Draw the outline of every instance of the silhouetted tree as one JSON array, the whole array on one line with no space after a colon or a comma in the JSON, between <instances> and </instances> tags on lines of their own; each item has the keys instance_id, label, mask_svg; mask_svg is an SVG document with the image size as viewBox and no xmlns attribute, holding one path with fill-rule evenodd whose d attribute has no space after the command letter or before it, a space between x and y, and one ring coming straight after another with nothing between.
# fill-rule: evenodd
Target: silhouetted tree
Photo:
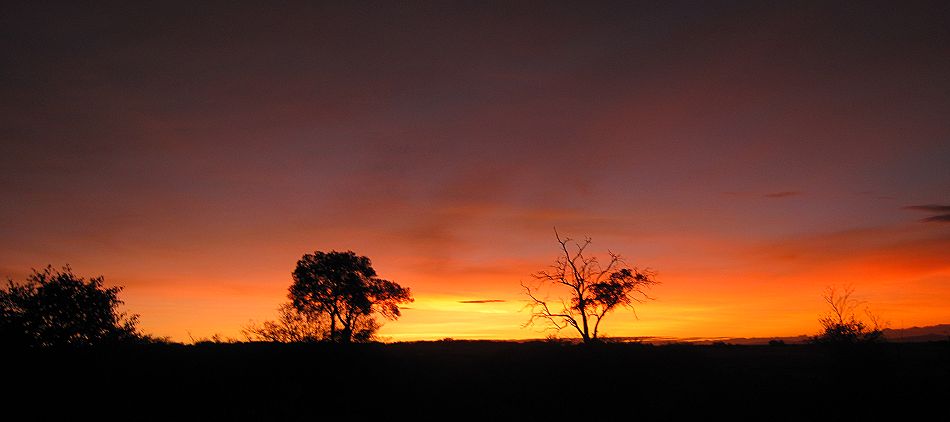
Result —
<instances>
[{"instance_id":1,"label":"silhouetted tree","mask_svg":"<svg viewBox=\"0 0 950 422\"><path fill-rule=\"evenodd\" d=\"M300 312L290 303L281 305L278 309L278 316L276 320L270 321L265 321L259 325L252 323L245 327L242 332L249 341L262 341L286 343L309 342L315 342L324 340L329 326L328 320L324 314L317 314Z\"/></svg>"},{"instance_id":2,"label":"silhouetted tree","mask_svg":"<svg viewBox=\"0 0 950 422\"><path fill-rule=\"evenodd\" d=\"M305 254L298 262L293 274L293 283L289 291L293 307L300 313L325 317L328 324L326 339L337 342L370 341L381 326L373 315L377 314L395 321L400 315L399 305L413 301L409 288L405 288L392 281L379 278L368 257L356 255L353 251L341 252L334 251L324 252L318 251L312 254Z\"/></svg>"},{"instance_id":3,"label":"silhouetted tree","mask_svg":"<svg viewBox=\"0 0 950 422\"><path fill-rule=\"evenodd\" d=\"M49 266L42 271L34 270L25 283L18 284L9 279L7 289L0 289L0 332L7 343L35 346L83 346L137 340L152 340L136 332L137 315L127 315L117 309L123 302L117 298L122 287L104 287L104 278L100 276L86 280L74 274L68 265L58 271Z\"/></svg>"},{"instance_id":4,"label":"silhouetted tree","mask_svg":"<svg viewBox=\"0 0 950 422\"><path fill-rule=\"evenodd\" d=\"M541 323L556 331L572 326L586 343L597 341L600 324L607 314L620 307L629 308L635 312L634 304L651 298L643 290L658 283L652 271L628 267L620 255L608 251L610 259L603 266L597 258L585 256L585 251L592 241L588 237L582 242L575 242L569 238L562 239L555 229L555 235L561 250L560 255L549 269L532 274L537 282L531 286L521 283L530 301L531 315L525 326ZM542 295L542 289L546 293L552 288L559 289L563 294L553 301ZM568 246L573 242L573 248Z\"/></svg>"},{"instance_id":5,"label":"silhouetted tree","mask_svg":"<svg viewBox=\"0 0 950 422\"><path fill-rule=\"evenodd\" d=\"M883 335L884 324L879 317L871 313L869 309L865 307L865 313L868 318L869 324L857 318L855 311L862 303L851 297L854 291L851 286L841 289L832 286L827 288L823 298L831 309L819 319L823 329L821 333L812 339L812 342L834 344L847 344L879 342L884 340Z\"/></svg>"}]
</instances>

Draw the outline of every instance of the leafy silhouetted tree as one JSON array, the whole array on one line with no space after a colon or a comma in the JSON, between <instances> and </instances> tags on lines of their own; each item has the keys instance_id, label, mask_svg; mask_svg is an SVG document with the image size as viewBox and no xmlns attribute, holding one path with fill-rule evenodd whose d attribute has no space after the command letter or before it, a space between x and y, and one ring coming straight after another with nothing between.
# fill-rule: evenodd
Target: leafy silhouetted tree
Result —
<instances>
[{"instance_id":1,"label":"leafy silhouetted tree","mask_svg":"<svg viewBox=\"0 0 950 422\"><path fill-rule=\"evenodd\" d=\"M555 229L555 235L561 250L560 255L549 269L532 274L536 281L534 285L521 284L530 300L531 315L525 326L541 323L558 332L568 326L577 331L585 343L598 341L600 324L607 314L618 308L628 308L635 312L634 304L651 298L643 290L658 283L652 271L628 267L619 254L608 251L610 259L603 266L597 258L585 256L585 251L592 241L588 237L582 242L574 242L569 238L562 239ZM560 297L552 301L542 296L542 290L548 291L552 288L559 289L562 293ZM573 248L568 245L573 242Z\"/></svg>"},{"instance_id":2,"label":"leafy silhouetted tree","mask_svg":"<svg viewBox=\"0 0 950 422\"><path fill-rule=\"evenodd\" d=\"M405 288L392 281L379 278L368 257L356 255L353 251L341 252L334 251L326 252L318 251L312 254L305 254L298 262L294 272L289 296L295 309L302 314L324 316L328 325L325 339L336 342L367 341L372 339L380 325L373 315L377 314L395 321L400 315L399 305L413 301L409 288Z\"/></svg>"},{"instance_id":3,"label":"leafy silhouetted tree","mask_svg":"<svg viewBox=\"0 0 950 422\"><path fill-rule=\"evenodd\" d=\"M48 265L43 271L34 270L25 283L17 283L8 279L8 286L0 291L0 332L7 343L34 346L85 346L136 340L151 339L138 333L136 327L139 315L127 315L117 309L123 302L117 298L122 287L104 287L104 278L100 276L87 280L74 274L68 264L59 271Z\"/></svg>"},{"instance_id":4,"label":"leafy silhouetted tree","mask_svg":"<svg viewBox=\"0 0 950 422\"><path fill-rule=\"evenodd\" d=\"M852 297L855 288L849 286L842 288L831 286L826 289L823 298L830 308L826 314L819 318L822 328L822 332L813 338L812 342L830 344L848 344L880 342L884 340L883 334L884 324L878 316L874 314L865 306L865 313L868 318L869 322L862 321L857 317L855 312L862 303Z\"/></svg>"},{"instance_id":5,"label":"leafy silhouetted tree","mask_svg":"<svg viewBox=\"0 0 950 422\"><path fill-rule=\"evenodd\" d=\"M249 341L261 341L287 343L314 342L324 341L329 324L325 314L317 314L301 312L290 303L285 303L278 308L278 316L276 320L265 321L259 325L252 323L245 327L242 332Z\"/></svg>"}]
</instances>

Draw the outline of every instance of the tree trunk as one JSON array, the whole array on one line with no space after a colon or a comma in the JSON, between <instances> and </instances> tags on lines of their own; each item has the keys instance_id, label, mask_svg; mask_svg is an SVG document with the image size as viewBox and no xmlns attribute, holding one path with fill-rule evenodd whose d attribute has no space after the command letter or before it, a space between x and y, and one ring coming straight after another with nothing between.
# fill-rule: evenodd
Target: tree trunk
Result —
<instances>
[{"instance_id":1,"label":"tree trunk","mask_svg":"<svg viewBox=\"0 0 950 422\"><path fill-rule=\"evenodd\" d=\"M589 343L590 339L588 321L586 314L586 301L584 300L582 291L579 289L577 289L579 300L579 304L578 309L581 315L583 329L581 333L584 343Z\"/></svg>"},{"instance_id":2,"label":"tree trunk","mask_svg":"<svg viewBox=\"0 0 950 422\"><path fill-rule=\"evenodd\" d=\"M352 324L353 322L352 311L348 311L344 319L341 318L341 322L343 325L340 341L342 343L350 343L352 339Z\"/></svg>"},{"instance_id":3,"label":"tree trunk","mask_svg":"<svg viewBox=\"0 0 950 422\"><path fill-rule=\"evenodd\" d=\"M331 321L330 328L330 341L336 341L336 322L337 316L333 313L331 313L330 316Z\"/></svg>"}]
</instances>

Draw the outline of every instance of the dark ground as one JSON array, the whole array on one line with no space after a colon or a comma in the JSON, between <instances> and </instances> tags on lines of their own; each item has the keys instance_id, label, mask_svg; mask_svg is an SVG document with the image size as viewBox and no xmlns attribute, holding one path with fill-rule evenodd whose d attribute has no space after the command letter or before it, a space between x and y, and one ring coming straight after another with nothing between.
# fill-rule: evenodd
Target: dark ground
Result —
<instances>
[{"instance_id":1,"label":"dark ground","mask_svg":"<svg viewBox=\"0 0 950 422\"><path fill-rule=\"evenodd\" d=\"M936 411L937 419L945 418L950 397L950 342L890 344L853 348L835 348L814 345L726 346L606 344L595 347L551 343L467 342L432 342L422 343L340 345L208 344L195 346L157 345L104 349L7 351L3 356L3 413L23 411L31 421L67 414L129 420L168 419L328 419L329 412L349 414L345 419L362 420L374 416L452 419L568 419L580 414L589 419L682 419L690 417L769 420L880 419L893 413L899 420Z\"/></svg>"}]
</instances>

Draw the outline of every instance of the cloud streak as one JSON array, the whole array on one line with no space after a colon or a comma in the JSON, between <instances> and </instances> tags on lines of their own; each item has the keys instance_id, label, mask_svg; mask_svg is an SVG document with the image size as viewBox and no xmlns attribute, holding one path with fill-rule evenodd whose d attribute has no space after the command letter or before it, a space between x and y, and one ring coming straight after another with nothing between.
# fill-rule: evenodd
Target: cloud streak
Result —
<instances>
[{"instance_id":1,"label":"cloud streak","mask_svg":"<svg viewBox=\"0 0 950 422\"><path fill-rule=\"evenodd\" d=\"M943 213L950 213L950 205L926 204L928 205L919 205L905 206L904 209L911 210L930 212Z\"/></svg>"},{"instance_id":2,"label":"cloud streak","mask_svg":"<svg viewBox=\"0 0 950 422\"><path fill-rule=\"evenodd\" d=\"M950 223L950 205L928 204L923 205L904 206L903 209L910 210L936 213L938 214L918 220L921 222L928 223Z\"/></svg>"},{"instance_id":3,"label":"cloud streak","mask_svg":"<svg viewBox=\"0 0 950 422\"><path fill-rule=\"evenodd\" d=\"M502 303L507 302L506 300L492 299L486 299L484 300L470 300L458 301L458 303L469 304L475 304L496 303Z\"/></svg>"},{"instance_id":4,"label":"cloud streak","mask_svg":"<svg viewBox=\"0 0 950 422\"><path fill-rule=\"evenodd\" d=\"M795 196L799 196L803 193L799 191L780 191L782 192L777 192L765 194L764 197L771 198L783 198Z\"/></svg>"}]
</instances>

